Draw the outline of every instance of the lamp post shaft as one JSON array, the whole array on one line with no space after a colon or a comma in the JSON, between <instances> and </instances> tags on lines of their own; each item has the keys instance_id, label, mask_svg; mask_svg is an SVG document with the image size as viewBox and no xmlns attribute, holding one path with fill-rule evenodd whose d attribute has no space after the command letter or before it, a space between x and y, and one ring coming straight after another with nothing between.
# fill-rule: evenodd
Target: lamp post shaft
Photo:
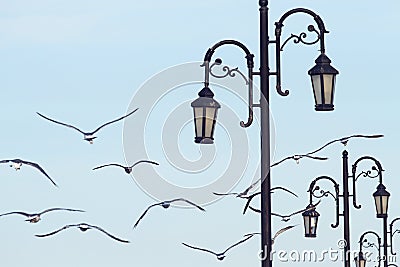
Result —
<instances>
[{"instance_id":1,"label":"lamp post shaft","mask_svg":"<svg viewBox=\"0 0 400 267\"><path fill-rule=\"evenodd\" d=\"M388 233L388 228L387 217L386 215L383 219L383 244L384 260L383 265L384 263L384 267L388 267L388 237L387 239Z\"/></svg>"},{"instance_id":2,"label":"lamp post shaft","mask_svg":"<svg viewBox=\"0 0 400 267\"><path fill-rule=\"evenodd\" d=\"M348 253L349 255L350 247L350 228L349 207L349 197L348 182L349 178L348 165L348 153L345 149L342 153L343 163L343 208L344 230L344 235L345 245L343 249L344 249L344 266L346 267L350 267L350 259Z\"/></svg>"},{"instance_id":3,"label":"lamp post shaft","mask_svg":"<svg viewBox=\"0 0 400 267\"><path fill-rule=\"evenodd\" d=\"M261 249L263 254L261 267L272 267L271 251L272 249L271 234L271 196L270 192L271 186L270 163L270 132L269 109L268 103L269 101L269 62L268 47L269 43L268 28L268 0L259 0L260 12L260 82L261 94L260 98L261 140L261 177L262 181L261 186Z\"/></svg>"}]
</instances>

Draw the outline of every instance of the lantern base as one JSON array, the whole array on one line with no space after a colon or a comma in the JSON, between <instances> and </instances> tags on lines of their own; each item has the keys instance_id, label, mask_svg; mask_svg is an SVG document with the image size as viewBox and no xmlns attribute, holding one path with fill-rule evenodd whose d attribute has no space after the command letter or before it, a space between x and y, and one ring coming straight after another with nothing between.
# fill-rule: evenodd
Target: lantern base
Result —
<instances>
[{"instance_id":1,"label":"lantern base","mask_svg":"<svg viewBox=\"0 0 400 267\"><path fill-rule=\"evenodd\" d=\"M195 143L204 144L212 144L214 143L212 138L211 138L195 137Z\"/></svg>"},{"instance_id":2,"label":"lantern base","mask_svg":"<svg viewBox=\"0 0 400 267\"><path fill-rule=\"evenodd\" d=\"M332 104L319 104L315 105L315 110L318 111L330 111L334 110L334 105Z\"/></svg>"},{"instance_id":3,"label":"lantern base","mask_svg":"<svg viewBox=\"0 0 400 267\"><path fill-rule=\"evenodd\" d=\"M386 218L389 216L386 214L377 214L376 217L379 218Z\"/></svg>"},{"instance_id":4,"label":"lantern base","mask_svg":"<svg viewBox=\"0 0 400 267\"><path fill-rule=\"evenodd\" d=\"M315 238L316 236L316 234L305 234L305 237L310 238Z\"/></svg>"}]
</instances>

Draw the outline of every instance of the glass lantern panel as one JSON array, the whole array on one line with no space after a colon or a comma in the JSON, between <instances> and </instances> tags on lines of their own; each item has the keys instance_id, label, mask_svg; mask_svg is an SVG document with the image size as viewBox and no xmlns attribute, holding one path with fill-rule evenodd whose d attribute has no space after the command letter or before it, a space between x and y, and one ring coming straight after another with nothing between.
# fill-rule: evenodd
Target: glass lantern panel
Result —
<instances>
[{"instance_id":1,"label":"glass lantern panel","mask_svg":"<svg viewBox=\"0 0 400 267\"><path fill-rule=\"evenodd\" d=\"M325 103L323 104L332 104L333 102L333 94L332 90L334 89L334 75L332 74L325 74L323 75L324 83L324 97Z\"/></svg>"},{"instance_id":2,"label":"glass lantern panel","mask_svg":"<svg viewBox=\"0 0 400 267\"><path fill-rule=\"evenodd\" d=\"M195 126L196 136L198 137L202 137L203 133L203 108L201 107L195 107L194 110Z\"/></svg>"},{"instance_id":3,"label":"glass lantern panel","mask_svg":"<svg viewBox=\"0 0 400 267\"><path fill-rule=\"evenodd\" d=\"M212 137L213 130L214 124L215 114L217 109L215 108L211 108L209 107L204 110L206 110L205 115L205 137Z\"/></svg>"},{"instance_id":4,"label":"glass lantern panel","mask_svg":"<svg viewBox=\"0 0 400 267\"><path fill-rule=\"evenodd\" d=\"M312 84L314 92L314 96L316 105L321 104L322 104L322 95L321 84L321 80L320 75L313 75L311 76L312 80Z\"/></svg>"}]
</instances>

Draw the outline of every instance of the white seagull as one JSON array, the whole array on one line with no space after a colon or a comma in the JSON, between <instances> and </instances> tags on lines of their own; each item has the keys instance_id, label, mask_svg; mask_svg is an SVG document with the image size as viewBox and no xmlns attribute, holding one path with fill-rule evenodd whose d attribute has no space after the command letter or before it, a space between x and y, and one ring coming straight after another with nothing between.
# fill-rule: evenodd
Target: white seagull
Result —
<instances>
[{"instance_id":1,"label":"white seagull","mask_svg":"<svg viewBox=\"0 0 400 267\"><path fill-rule=\"evenodd\" d=\"M50 208L38 213L32 213L32 214L24 212L18 211L11 212L2 214L1 213L0 217L3 216L14 214L18 214L27 217L27 218L25 221L32 223L36 223L40 221L41 219L41 215L48 212L53 211L59 210L68 211L81 212L85 212L85 211L77 209L59 208Z\"/></svg>"},{"instance_id":2,"label":"white seagull","mask_svg":"<svg viewBox=\"0 0 400 267\"><path fill-rule=\"evenodd\" d=\"M282 228L276 232L274 236L271 239L271 245L275 244L274 243L276 238L281 234L288 230L293 228L294 227L298 225L289 225L291 226L287 226L283 228ZM244 237L248 237L250 238L255 235L261 235L261 233L252 233L248 234L245 234Z\"/></svg>"},{"instance_id":3,"label":"white seagull","mask_svg":"<svg viewBox=\"0 0 400 267\"><path fill-rule=\"evenodd\" d=\"M84 140L90 142L88 143L93 144L94 139L97 138L94 134L104 127L108 125L121 120L129 116L138 110L138 108L136 108L136 109L125 115L121 117L106 123L102 125L95 130L91 132L85 132L76 127L72 125L67 124L54 120L43 115L38 112L36 112L38 115L45 119L58 124L74 129L77 131L78 131L84 135Z\"/></svg>"},{"instance_id":4,"label":"white seagull","mask_svg":"<svg viewBox=\"0 0 400 267\"><path fill-rule=\"evenodd\" d=\"M58 186L50 177L44 170L41 166L36 163L22 160L20 159L12 159L8 160L1 160L0 163L6 163L11 162L10 167L12 167L17 171L21 169L21 167L23 164L31 166L37 169L43 174L52 182L54 186L58 187Z\"/></svg>"},{"instance_id":5,"label":"white seagull","mask_svg":"<svg viewBox=\"0 0 400 267\"><path fill-rule=\"evenodd\" d=\"M230 246L222 252L218 253L215 252L208 249L202 248L197 247L189 245L185 243L181 243L185 246L193 249L202 251L210 253L216 256L218 260L223 261L226 256L225 254L231 249L236 246L237 246L242 243L254 236L254 234L249 234L244 236L245 238Z\"/></svg>"},{"instance_id":6,"label":"white seagull","mask_svg":"<svg viewBox=\"0 0 400 267\"><path fill-rule=\"evenodd\" d=\"M115 166L123 168L127 174L130 174L135 166L141 163L148 163L156 165L159 165L159 163L153 161L147 160L142 160L138 161L130 166L125 166L118 164L114 163L102 165L94 168L92 169L95 170L105 167L110 166Z\"/></svg>"},{"instance_id":7,"label":"white seagull","mask_svg":"<svg viewBox=\"0 0 400 267\"><path fill-rule=\"evenodd\" d=\"M170 200L157 203L150 205L143 213L136 222L133 227L136 228L140 221L146 214L150 209L156 206L161 206L166 209L170 207L171 203L179 201L182 201L187 203L199 209L200 210L205 211L205 209L198 205L190 201L183 198L179 198L171 200Z\"/></svg>"},{"instance_id":8,"label":"white seagull","mask_svg":"<svg viewBox=\"0 0 400 267\"><path fill-rule=\"evenodd\" d=\"M98 230L102 232L113 239L117 241L125 243L129 243L131 241L121 239L110 234L101 228L97 226L86 224L88 223L82 223L78 224L73 224L67 225L57 230L50 233L44 234L37 234L34 236L39 237L45 237L53 235L63 230L67 229L71 227L76 227L83 232L84 232L90 229L94 229Z\"/></svg>"}]
</instances>

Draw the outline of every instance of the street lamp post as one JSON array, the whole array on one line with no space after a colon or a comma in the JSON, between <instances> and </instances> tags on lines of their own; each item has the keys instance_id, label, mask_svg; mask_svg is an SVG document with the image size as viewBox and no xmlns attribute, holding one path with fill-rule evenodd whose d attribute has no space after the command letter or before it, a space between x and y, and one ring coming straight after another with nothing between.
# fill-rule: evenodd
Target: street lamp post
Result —
<instances>
[{"instance_id":1,"label":"street lamp post","mask_svg":"<svg viewBox=\"0 0 400 267\"><path fill-rule=\"evenodd\" d=\"M336 206L336 220L335 224L331 224L332 229L339 226L339 217L343 215L343 237L345 242L343 247L344 253L344 267L350 267L349 253L350 252L350 233L349 200L350 196L353 196L353 205L356 209L360 209L362 205L358 205L356 199L356 182L360 177L379 178L379 184L376 191L373 195L378 218L383 218L384 227L384 232L387 233L387 218L388 200L390 195L384 188L382 176L383 169L379 161L372 157L366 156L359 158L352 166L352 173L349 175L348 166L348 153L345 149L342 153L343 164L342 162L342 174L343 190L341 195L339 191L339 184L332 178L328 176L320 176L314 179L311 183L308 190L309 194L309 204L306 211L302 214L304 219L305 237L316 237L317 221L315 218L319 216L319 214L316 210L312 200L313 197L320 198L330 196L334 198ZM375 164L371 168L371 170L363 171L357 174L357 170L359 163L366 160L371 161ZM321 180L328 180L334 185L334 193L322 189L316 183ZM387 235L384 235L383 242L384 254L386 259L384 262L384 267L387 267ZM349 194L349 180L351 177L353 184L353 191L352 195ZM343 213L340 212L339 198L343 197ZM360 253L359 267L363 267L364 262L361 254ZM307 222L311 221L314 217L315 224L312 229Z\"/></svg>"},{"instance_id":2,"label":"street lamp post","mask_svg":"<svg viewBox=\"0 0 400 267\"><path fill-rule=\"evenodd\" d=\"M389 232L387 232L387 220L384 220L383 230L383 234L384 240L389 233L390 243L389 245L387 241L381 244L381 238L376 232L370 231L365 232L360 238L359 242L360 244L360 249L358 257L355 258L356 267L366 267L367 260L362 251L362 247L370 247L375 246L378 251L378 267L380 266L381 259L381 253L380 249L383 248L384 252L384 257L383 261L385 266L398 266L395 264L389 263L388 252L388 246L392 249L390 250L391 255L396 255L393 248L393 235L400 232L400 230L393 231L393 226L396 221L400 220L400 217L399 217L392 220L389 227ZM372 234L376 236L378 241L377 245L368 241L368 240L363 238L368 234ZM387 218L387 211L382 213L378 213L379 218ZM382 189L381 184L379 184L377 192L374 193L374 196L376 196L378 191ZM384 190L382 196L386 196L389 194ZM378 208L380 206L379 204L375 206ZM363 244L368 243L365 245Z\"/></svg>"},{"instance_id":3,"label":"street lamp post","mask_svg":"<svg viewBox=\"0 0 400 267\"><path fill-rule=\"evenodd\" d=\"M204 88L200 91L199 96L192 104L194 110L195 134L196 132L195 143L210 144L215 140L213 136L215 127L217 111L220 106L213 98L214 95L209 87L209 76L211 72L210 65L211 59L216 49L224 45L235 45L244 51L248 69L249 111L248 121L239 123L243 128L251 125L253 118L253 107L260 107L261 129L261 233L261 247L263 254L262 267L272 266L271 252L272 248L271 233L271 196L270 191L271 187L270 164L270 136L269 105L270 77L275 75L277 80L276 89L280 95L285 96L289 94L289 90L281 91L281 65L280 61L282 48L289 40L295 38L294 42L309 45L315 44L319 41L321 55L315 60L316 64L309 72L311 79L315 102L315 110L320 111L326 111L333 110L335 79L338 71L330 65L330 61L325 52L325 35L327 31L321 18L312 11L304 8L295 8L285 13L275 25L275 40L270 40L268 30L269 26L268 5L268 0L259 0L260 24L260 61L259 72L253 71L254 65L254 56L244 44L235 40L224 40L217 43L208 50L204 58L205 77ZM318 32L313 25L308 26L308 31L316 33L317 39L311 43L304 40L305 34L293 35L281 44L281 34L285 19L296 13L303 13L312 16L318 27ZM261 91L259 104L253 104L253 75L260 75L260 87ZM276 71L271 71L269 63L269 45L275 45L276 57ZM221 64L221 60L217 60L216 64Z\"/></svg>"}]
</instances>

